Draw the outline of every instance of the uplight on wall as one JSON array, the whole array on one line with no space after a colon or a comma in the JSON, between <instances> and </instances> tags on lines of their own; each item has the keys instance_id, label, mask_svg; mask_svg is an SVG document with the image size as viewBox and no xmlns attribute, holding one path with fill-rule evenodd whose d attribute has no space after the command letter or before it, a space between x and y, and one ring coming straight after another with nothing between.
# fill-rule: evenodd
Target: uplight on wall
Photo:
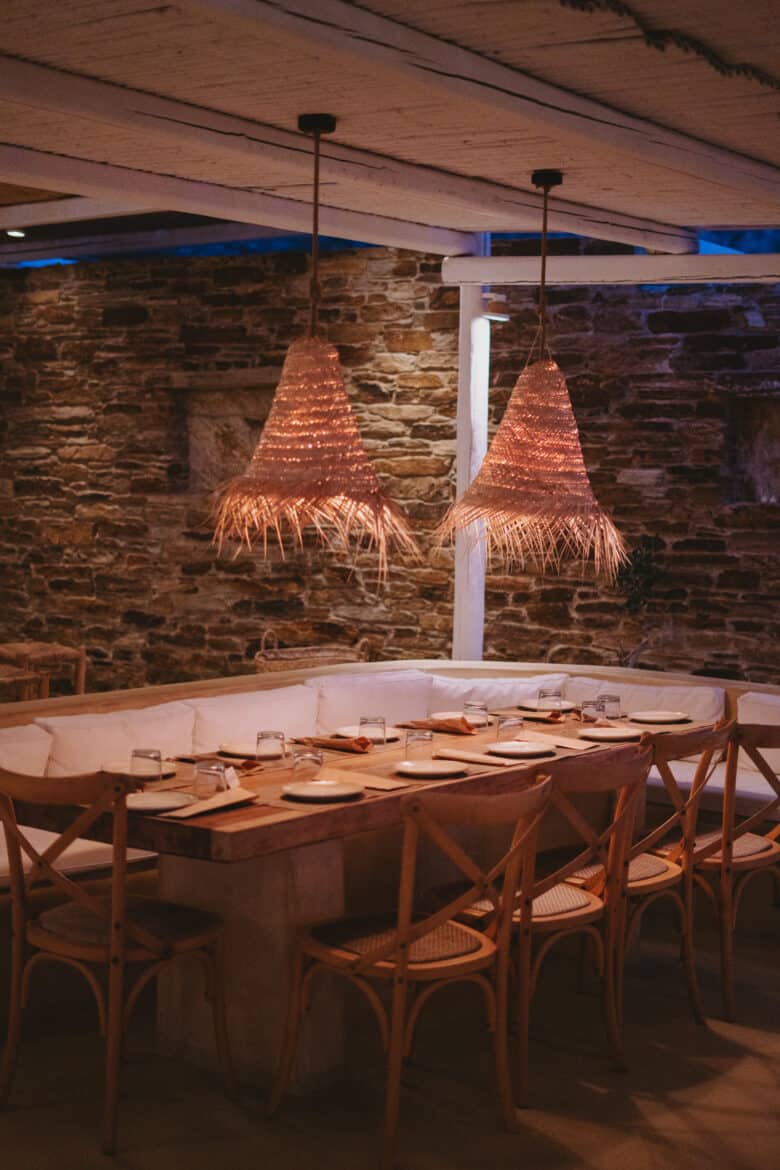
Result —
<instances>
[{"instance_id":1,"label":"uplight on wall","mask_svg":"<svg viewBox=\"0 0 780 1170\"><path fill-rule=\"evenodd\" d=\"M21 239L26 237L26 232L21 229L6 229L5 234L12 238L17 238Z\"/></svg>"}]
</instances>

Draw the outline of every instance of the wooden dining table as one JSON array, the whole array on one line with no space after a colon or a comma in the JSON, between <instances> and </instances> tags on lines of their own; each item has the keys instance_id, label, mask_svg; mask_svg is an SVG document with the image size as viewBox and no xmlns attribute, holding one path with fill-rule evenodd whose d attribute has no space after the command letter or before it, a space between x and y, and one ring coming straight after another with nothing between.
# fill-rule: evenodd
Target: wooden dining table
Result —
<instances>
[{"instance_id":1,"label":"wooden dining table","mask_svg":"<svg viewBox=\"0 0 780 1170\"><path fill-rule=\"evenodd\" d=\"M410 780L395 771L406 754L401 740L380 745L361 755L325 749L322 778L348 778L365 787L356 800L314 804L291 801L283 791L293 772L288 761L270 761L240 776L241 786L251 791L254 799L242 806L185 819L134 812L129 816L128 845L159 854L159 896L220 913L225 923L223 956L230 1036L239 1075L252 1083L269 1082L280 1048L293 944L298 930L314 921L339 917L357 907L348 889L358 890L361 911L371 903L373 893L394 891L393 862L403 797L411 792L430 790L490 795L515 790L544 769L545 758L463 764L463 775L443 780ZM199 967L181 961L165 971L158 984L158 1036L162 1051L206 1065L214 1064L211 1013L204 999ZM340 981L334 976L314 997L300 1048L296 1085L308 1087L330 1077L344 1064L345 1030ZM556 725L529 720L517 737L534 736L559 760L587 751L607 758L612 745L592 744L586 747L579 737L582 725L569 716ZM471 735L433 734L433 754L453 748L483 754L497 741L493 724ZM62 811L19 804L19 822L56 830L62 828ZM192 787L193 764L182 763L173 779L161 781L159 787ZM89 836L110 842L112 821L107 817L96 823ZM548 836L541 845L551 847L564 843Z\"/></svg>"}]
</instances>

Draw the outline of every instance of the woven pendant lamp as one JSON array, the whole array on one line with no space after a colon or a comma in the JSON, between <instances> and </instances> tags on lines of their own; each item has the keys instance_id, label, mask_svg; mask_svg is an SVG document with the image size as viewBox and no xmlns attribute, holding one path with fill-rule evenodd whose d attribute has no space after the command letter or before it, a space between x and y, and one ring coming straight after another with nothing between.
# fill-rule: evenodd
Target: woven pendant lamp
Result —
<instances>
[{"instance_id":1,"label":"woven pendant lamp","mask_svg":"<svg viewBox=\"0 0 780 1170\"><path fill-rule=\"evenodd\" d=\"M559 569L563 560L569 558L593 559L596 573L612 581L626 556L623 538L594 495L583 458L577 425L565 379L546 345L546 295L547 215L549 189L563 181L559 171L536 171L531 180L543 190L542 266L539 305L540 326L526 365L516 383L500 425L476 478L443 518L436 535L441 544L453 537L456 532L467 530L485 541L486 561L498 558L509 567L523 568L529 561L542 570Z\"/></svg>"},{"instance_id":2,"label":"woven pendant lamp","mask_svg":"<svg viewBox=\"0 0 780 1170\"><path fill-rule=\"evenodd\" d=\"M346 390L336 348L316 336L320 290L318 278L320 134L334 131L336 122L330 115L302 115L298 129L314 135L314 183L310 336L292 342L284 361L281 378L261 436L246 471L226 484L218 501L215 538L221 548L224 539L236 539L249 548L259 539L264 557L268 554L268 531L275 535L284 556L283 539L286 530L302 545L304 528L313 526L324 546L332 548L354 544L377 552L379 581L387 580L389 547L394 543L402 554L420 555L400 509L384 498L375 472L365 452Z\"/></svg>"}]
</instances>

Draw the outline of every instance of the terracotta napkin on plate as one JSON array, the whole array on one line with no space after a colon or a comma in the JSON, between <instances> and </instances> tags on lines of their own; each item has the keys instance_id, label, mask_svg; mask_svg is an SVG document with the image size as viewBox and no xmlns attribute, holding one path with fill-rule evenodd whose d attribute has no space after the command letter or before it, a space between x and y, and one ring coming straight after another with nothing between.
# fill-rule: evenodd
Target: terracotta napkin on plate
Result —
<instances>
[{"instance_id":1,"label":"terracotta napkin on plate","mask_svg":"<svg viewBox=\"0 0 780 1170\"><path fill-rule=\"evenodd\" d=\"M558 724L564 721L566 717L566 713L559 711L535 711L522 709L521 713L525 721L528 720L553 724Z\"/></svg>"},{"instance_id":2,"label":"terracotta napkin on plate","mask_svg":"<svg viewBox=\"0 0 780 1170\"><path fill-rule=\"evenodd\" d=\"M350 752L361 754L373 750L373 742L366 736L351 737L323 736L321 737L308 737L299 741L311 747Z\"/></svg>"},{"instance_id":3,"label":"terracotta napkin on plate","mask_svg":"<svg viewBox=\"0 0 780 1170\"><path fill-rule=\"evenodd\" d=\"M403 728L426 730L458 735L475 735L478 729L461 715L459 718L412 720L400 724Z\"/></svg>"}]
</instances>

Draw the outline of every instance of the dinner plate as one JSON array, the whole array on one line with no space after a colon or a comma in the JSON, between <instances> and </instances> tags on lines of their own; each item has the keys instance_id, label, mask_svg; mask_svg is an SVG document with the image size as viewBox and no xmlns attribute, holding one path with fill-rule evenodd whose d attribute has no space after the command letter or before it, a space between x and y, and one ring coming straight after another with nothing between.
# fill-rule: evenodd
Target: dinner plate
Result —
<instances>
[{"instance_id":1,"label":"dinner plate","mask_svg":"<svg viewBox=\"0 0 780 1170\"><path fill-rule=\"evenodd\" d=\"M556 755L553 747L547 747L537 742L514 740L495 743L487 748L488 753L504 757L519 758L530 758Z\"/></svg>"},{"instance_id":2,"label":"dinner plate","mask_svg":"<svg viewBox=\"0 0 780 1170\"><path fill-rule=\"evenodd\" d=\"M363 796L364 790L363 786L356 783L323 779L324 780L302 781L289 783L283 786L282 791L284 796L291 800L318 803L326 803L340 801L350 801L358 799Z\"/></svg>"},{"instance_id":3,"label":"dinner plate","mask_svg":"<svg viewBox=\"0 0 780 1170\"><path fill-rule=\"evenodd\" d=\"M253 759L257 758L264 759L280 758L283 754L283 749L279 740L269 740L263 742L256 748L254 743L247 742L243 743L239 742L220 744L218 749L220 754L236 758Z\"/></svg>"},{"instance_id":4,"label":"dinner plate","mask_svg":"<svg viewBox=\"0 0 780 1170\"><path fill-rule=\"evenodd\" d=\"M138 792L129 794L127 798L127 806L129 811L160 813L177 809L196 802L198 798L194 794L175 791L166 791L162 792Z\"/></svg>"},{"instance_id":5,"label":"dinner plate","mask_svg":"<svg viewBox=\"0 0 780 1170\"><path fill-rule=\"evenodd\" d=\"M404 761L397 764L395 770L398 774L409 777L423 779L441 779L460 776L465 774L467 770L466 765L457 761L441 760L422 760L418 761Z\"/></svg>"},{"instance_id":6,"label":"dinner plate","mask_svg":"<svg viewBox=\"0 0 780 1170\"><path fill-rule=\"evenodd\" d=\"M567 700L562 700L553 707L547 702L542 704L538 698L528 698L517 703L517 707L527 710L534 711L546 711L559 710L563 712L569 712L575 709L576 704Z\"/></svg>"},{"instance_id":7,"label":"dinner plate","mask_svg":"<svg viewBox=\"0 0 780 1170\"><path fill-rule=\"evenodd\" d=\"M338 736L349 738L356 738L362 736L378 743L383 742L380 731L363 728L357 725L351 725L337 728L334 734ZM391 742L400 740L402 732L399 728L392 726L386 727L385 742Z\"/></svg>"},{"instance_id":8,"label":"dinner plate","mask_svg":"<svg viewBox=\"0 0 780 1170\"><path fill-rule=\"evenodd\" d=\"M687 723L691 722L691 718L686 712L658 709L660 710L647 710L632 712L628 717L632 720L638 722L652 724Z\"/></svg>"},{"instance_id":9,"label":"dinner plate","mask_svg":"<svg viewBox=\"0 0 780 1170\"><path fill-rule=\"evenodd\" d=\"M155 765L149 761L143 760L137 761L135 771L131 771L131 765L130 760L109 761L101 765L103 771L125 775L143 776L157 778L158 773ZM162 760L160 776L166 778L176 776L177 766L173 762Z\"/></svg>"},{"instance_id":10,"label":"dinner plate","mask_svg":"<svg viewBox=\"0 0 780 1170\"><path fill-rule=\"evenodd\" d=\"M579 738L595 742L625 742L638 741L643 733L641 730L627 727L595 727L585 730L580 730Z\"/></svg>"},{"instance_id":11,"label":"dinner plate","mask_svg":"<svg viewBox=\"0 0 780 1170\"><path fill-rule=\"evenodd\" d=\"M476 716L471 716L464 714L463 710L445 711L432 713L428 718L436 720L458 720L463 718L468 722L476 726L486 726L490 721L489 715L486 720Z\"/></svg>"}]
</instances>

